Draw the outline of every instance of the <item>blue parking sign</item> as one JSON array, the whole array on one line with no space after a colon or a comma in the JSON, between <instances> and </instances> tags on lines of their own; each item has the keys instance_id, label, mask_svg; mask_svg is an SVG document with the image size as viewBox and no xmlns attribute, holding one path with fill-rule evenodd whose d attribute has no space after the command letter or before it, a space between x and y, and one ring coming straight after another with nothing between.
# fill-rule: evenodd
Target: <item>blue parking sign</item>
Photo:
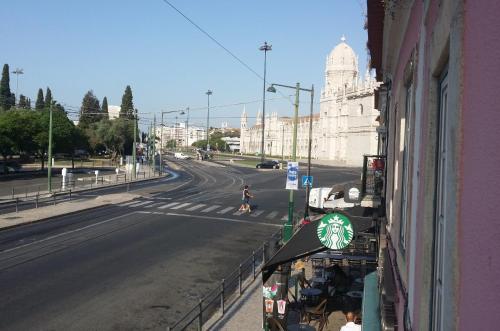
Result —
<instances>
[{"instance_id":1,"label":"blue parking sign","mask_svg":"<svg viewBox=\"0 0 500 331\"><path fill-rule=\"evenodd\" d=\"M313 176L302 176L302 186L305 187L312 187L313 181Z\"/></svg>"}]
</instances>

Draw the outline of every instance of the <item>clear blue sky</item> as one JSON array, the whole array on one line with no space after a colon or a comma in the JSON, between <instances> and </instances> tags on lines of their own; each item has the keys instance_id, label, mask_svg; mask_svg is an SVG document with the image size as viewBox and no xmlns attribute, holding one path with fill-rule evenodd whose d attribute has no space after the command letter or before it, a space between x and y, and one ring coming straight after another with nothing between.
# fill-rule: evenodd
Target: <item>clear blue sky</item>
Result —
<instances>
[{"instance_id":1,"label":"clear blue sky","mask_svg":"<svg viewBox=\"0 0 500 331\"><path fill-rule=\"evenodd\" d=\"M101 101L106 95L110 105L119 105L126 85L131 85L135 103L145 121L164 110L174 110L187 107L193 109L206 107L206 89L212 89L211 105L217 106L262 99L262 81L226 53L161 0L135 1L130 0L82 1L53 0L49 1L27 0L3 2L0 24L0 64L8 63L12 70L19 66L26 74L19 76L19 92L35 100L38 88L50 87L55 98L62 103L79 107L84 94L91 88ZM263 74L263 53L257 49L265 40L274 47L268 54L268 82L292 85L299 81L305 88L314 85L318 93L314 101L319 102L319 92L324 83L325 58L343 34L358 55L361 73L366 69L366 32L363 28L365 0L267 1L220 0L216 1L170 0L173 4L261 75ZM230 107L212 108L211 113L211 125L218 126L225 120L238 127L243 105ZM282 115L292 114L292 106L289 101L269 100L266 104L266 113L275 111ZM191 110L191 122L205 124L206 110ZM245 105L250 117L254 117L261 106L261 101ZM11 73L11 89L15 93L16 79ZM300 106L302 115L308 112L307 102ZM303 93L300 101L308 102L310 95ZM281 95L268 93L266 98L277 98ZM294 94L292 90L281 90L288 95ZM256 119L250 118L251 125Z\"/></svg>"}]
</instances>

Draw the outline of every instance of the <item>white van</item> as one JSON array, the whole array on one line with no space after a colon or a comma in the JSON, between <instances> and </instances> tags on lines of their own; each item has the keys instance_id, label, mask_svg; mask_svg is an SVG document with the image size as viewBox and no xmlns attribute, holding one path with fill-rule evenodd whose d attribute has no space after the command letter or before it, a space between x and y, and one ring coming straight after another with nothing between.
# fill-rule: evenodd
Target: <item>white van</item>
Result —
<instances>
[{"instance_id":1,"label":"white van","mask_svg":"<svg viewBox=\"0 0 500 331\"><path fill-rule=\"evenodd\" d=\"M309 205L312 210L316 210L325 212L328 210L347 208L353 207L355 203L349 203L344 201L344 190L333 190L329 187L323 187L321 188L315 188L311 189L309 197Z\"/></svg>"},{"instance_id":2,"label":"white van","mask_svg":"<svg viewBox=\"0 0 500 331\"><path fill-rule=\"evenodd\" d=\"M190 158L189 156L180 152L178 152L174 154L174 157L178 159L182 159L185 160Z\"/></svg>"}]
</instances>

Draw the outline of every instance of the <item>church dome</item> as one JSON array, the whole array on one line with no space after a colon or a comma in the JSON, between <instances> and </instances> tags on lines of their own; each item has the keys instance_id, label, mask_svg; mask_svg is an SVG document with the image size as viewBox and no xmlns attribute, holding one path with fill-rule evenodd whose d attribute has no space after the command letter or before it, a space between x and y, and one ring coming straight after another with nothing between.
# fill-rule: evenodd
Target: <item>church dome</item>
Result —
<instances>
[{"instance_id":1,"label":"church dome","mask_svg":"<svg viewBox=\"0 0 500 331\"><path fill-rule=\"evenodd\" d=\"M357 72L358 68L357 57L354 51L345 41L345 37L341 37L341 41L330 53L327 59L327 71L331 70L334 71L353 71Z\"/></svg>"}]
</instances>

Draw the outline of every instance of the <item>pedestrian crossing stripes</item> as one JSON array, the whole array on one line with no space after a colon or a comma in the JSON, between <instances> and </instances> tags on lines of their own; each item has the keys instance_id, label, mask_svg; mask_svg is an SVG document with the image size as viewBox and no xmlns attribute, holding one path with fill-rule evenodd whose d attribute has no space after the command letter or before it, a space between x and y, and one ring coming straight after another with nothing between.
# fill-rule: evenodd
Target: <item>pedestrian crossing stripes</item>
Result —
<instances>
[{"instance_id":1,"label":"pedestrian crossing stripes","mask_svg":"<svg viewBox=\"0 0 500 331\"><path fill-rule=\"evenodd\" d=\"M221 206L219 205L212 205L212 206L205 209L200 212L205 213L206 213L214 210L219 208Z\"/></svg>"},{"instance_id":2,"label":"pedestrian crossing stripes","mask_svg":"<svg viewBox=\"0 0 500 331\"><path fill-rule=\"evenodd\" d=\"M257 211L253 211L250 216L253 217L257 217L266 211L262 210L255 210Z\"/></svg>"},{"instance_id":3,"label":"pedestrian crossing stripes","mask_svg":"<svg viewBox=\"0 0 500 331\"><path fill-rule=\"evenodd\" d=\"M181 204L177 206L170 208L171 209L175 210L183 208L187 206L191 205L191 203L185 203Z\"/></svg>"},{"instance_id":4,"label":"pedestrian crossing stripes","mask_svg":"<svg viewBox=\"0 0 500 331\"><path fill-rule=\"evenodd\" d=\"M157 209L164 209L169 208L175 206L179 204L178 202L172 202L174 203L170 203L162 206Z\"/></svg>"},{"instance_id":5,"label":"pedestrian crossing stripes","mask_svg":"<svg viewBox=\"0 0 500 331\"><path fill-rule=\"evenodd\" d=\"M135 207L142 206L155 202L153 201L144 201L142 202L141 202L134 204L129 205L129 207Z\"/></svg>"},{"instance_id":6,"label":"pedestrian crossing stripes","mask_svg":"<svg viewBox=\"0 0 500 331\"><path fill-rule=\"evenodd\" d=\"M229 212L229 211L234 209L234 207L228 207L216 213L220 214L224 214L228 212Z\"/></svg>"},{"instance_id":7,"label":"pedestrian crossing stripes","mask_svg":"<svg viewBox=\"0 0 500 331\"><path fill-rule=\"evenodd\" d=\"M268 221L277 221L279 220L284 221L288 219L287 213L280 218L280 212L276 210L272 211L267 211L263 209L256 209L247 214L247 212L238 210L235 206L231 206L211 205L207 203L179 202L173 202L165 203L165 201L151 200L131 200L117 205L119 206L133 208L138 207L151 210L155 209L160 210L170 209L171 210L182 210L190 212L207 213L213 212L220 215L229 214L236 216L244 216L251 217L255 219L265 219Z\"/></svg>"},{"instance_id":8,"label":"pedestrian crossing stripes","mask_svg":"<svg viewBox=\"0 0 500 331\"><path fill-rule=\"evenodd\" d=\"M197 210L206 206L205 204L200 204L196 205L186 209L188 211L193 211Z\"/></svg>"},{"instance_id":9,"label":"pedestrian crossing stripes","mask_svg":"<svg viewBox=\"0 0 500 331\"><path fill-rule=\"evenodd\" d=\"M272 212L265 217L268 219L272 219L276 217L279 213L278 211L274 211Z\"/></svg>"}]
</instances>

